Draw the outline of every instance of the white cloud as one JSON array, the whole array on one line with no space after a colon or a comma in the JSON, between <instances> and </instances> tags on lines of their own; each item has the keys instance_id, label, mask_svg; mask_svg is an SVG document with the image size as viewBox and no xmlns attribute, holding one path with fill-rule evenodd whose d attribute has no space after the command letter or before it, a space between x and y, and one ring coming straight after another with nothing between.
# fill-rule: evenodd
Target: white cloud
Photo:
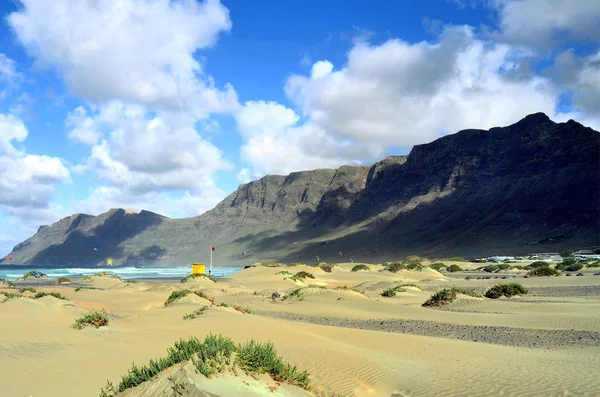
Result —
<instances>
[{"instance_id":1,"label":"white cloud","mask_svg":"<svg viewBox=\"0 0 600 397\"><path fill-rule=\"evenodd\" d=\"M243 183L247 183L251 181L252 179L250 175L250 170L247 168L243 168L236 174L236 178L241 182Z\"/></svg>"},{"instance_id":2,"label":"white cloud","mask_svg":"<svg viewBox=\"0 0 600 397\"><path fill-rule=\"evenodd\" d=\"M596 0L579 0L575 1L555 0L495 0L491 2L497 9L499 14L499 23L503 39L513 43L545 47L570 40L591 40L597 42L600 36L600 3Z\"/></svg>"},{"instance_id":3,"label":"white cloud","mask_svg":"<svg viewBox=\"0 0 600 397\"><path fill-rule=\"evenodd\" d=\"M65 125L71 129L68 135L70 139L89 145L95 145L101 137L101 133L97 130L96 123L93 118L89 117L86 110L83 106L79 106L72 112L68 114Z\"/></svg>"},{"instance_id":4,"label":"white cloud","mask_svg":"<svg viewBox=\"0 0 600 397\"><path fill-rule=\"evenodd\" d=\"M453 132L467 128L485 128L509 124L528 114L541 111L554 115L555 97L551 86L547 80L537 77L521 80L510 79L504 74L516 67L515 59L516 55L509 46L484 42L476 38L472 28L452 26L445 29L437 42L423 42L412 44L396 39L389 40L380 45L358 44L349 51L347 65L342 69L327 73L312 73L310 78L293 74L287 82L286 92L312 124L333 138L346 138L363 145L369 145L371 150L365 150L362 159L369 160L382 155L387 148L397 146L408 149L415 144L427 142L439 137L442 131Z\"/></svg>"},{"instance_id":5,"label":"white cloud","mask_svg":"<svg viewBox=\"0 0 600 397\"><path fill-rule=\"evenodd\" d=\"M0 53L0 82L4 87L0 92L0 99L3 99L10 91L10 90L15 88L22 79L23 77L17 70L15 61L9 58L5 54Z\"/></svg>"},{"instance_id":6,"label":"white cloud","mask_svg":"<svg viewBox=\"0 0 600 397\"><path fill-rule=\"evenodd\" d=\"M185 211L209 209L206 203L214 203L214 197L222 198L226 195L216 186L215 173L224 170L230 170L231 166L220 150L203 138L194 127L194 119L167 112L149 113L144 107L113 101L89 117L83 108L77 112L89 119L88 126L93 131L107 131L106 138L98 140L92 147L90 155L86 162L73 168L73 172L92 172L103 185L94 189L82 209L92 213L98 213L115 206L139 209L153 209L160 213L170 215L184 212L188 215L195 215L199 213ZM208 121L207 125L210 129L214 124Z\"/></svg>"},{"instance_id":7,"label":"white cloud","mask_svg":"<svg viewBox=\"0 0 600 397\"><path fill-rule=\"evenodd\" d=\"M70 183L70 173L61 159L49 156L28 154L22 149L14 145L24 142L28 134L27 130L22 121L14 116L0 114L0 207L3 212L19 209L19 211L29 211L48 208L54 193L54 187L57 183Z\"/></svg>"},{"instance_id":8,"label":"white cloud","mask_svg":"<svg viewBox=\"0 0 600 397\"><path fill-rule=\"evenodd\" d=\"M333 64L326 60L324 61L319 61L313 64L311 71L311 78L314 79L318 79L324 77L328 75L332 72L333 68Z\"/></svg>"},{"instance_id":9,"label":"white cloud","mask_svg":"<svg viewBox=\"0 0 600 397\"><path fill-rule=\"evenodd\" d=\"M155 108L184 110L202 118L211 112L227 111L237 107L237 95L229 84L222 90L215 87L211 78L204 75L201 64L194 58L195 52L215 44L219 33L230 31L231 25L228 10L217 0L207 0L200 3L195 0L124 0L107 2L92 0L72 1L20 0L21 9L9 15L8 20L18 39L40 63L58 69L72 92L100 105L115 98L136 102Z\"/></svg>"}]
</instances>

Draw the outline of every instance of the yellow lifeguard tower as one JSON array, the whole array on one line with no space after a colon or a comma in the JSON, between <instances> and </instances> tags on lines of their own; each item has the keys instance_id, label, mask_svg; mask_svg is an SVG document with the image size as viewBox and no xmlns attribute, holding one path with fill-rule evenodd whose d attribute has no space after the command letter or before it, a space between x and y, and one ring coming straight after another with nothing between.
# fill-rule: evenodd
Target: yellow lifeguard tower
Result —
<instances>
[{"instance_id":1,"label":"yellow lifeguard tower","mask_svg":"<svg viewBox=\"0 0 600 397\"><path fill-rule=\"evenodd\" d=\"M205 274L205 264L192 264L192 274Z\"/></svg>"}]
</instances>

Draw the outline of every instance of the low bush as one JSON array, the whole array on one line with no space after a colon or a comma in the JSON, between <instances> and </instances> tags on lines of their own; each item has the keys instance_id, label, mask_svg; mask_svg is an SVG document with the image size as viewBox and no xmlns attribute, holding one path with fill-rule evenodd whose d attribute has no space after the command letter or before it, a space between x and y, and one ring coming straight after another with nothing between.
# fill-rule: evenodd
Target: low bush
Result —
<instances>
[{"instance_id":1,"label":"low bush","mask_svg":"<svg viewBox=\"0 0 600 397\"><path fill-rule=\"evenodd\" d=\"M538 277L555 276L559 276L560 272L552 268L548 267L539 267L529 271L526 275L526 277Z\"/></svg>"},{"instance_id":2,"label":"low bush","mask_svg":"<svg viewBox=\"0 0 600 397\"><path fill-rule=\"evenodd\" d=\"M51 296L55 298L64 300L68 300L68 298L64 296L57 292L37 292L34 297L34 299L38 299L47 296Z\"/></svg>"},{"instance_id":3,"label":"low bush","mask_svg":"<svg viewBox=\"0 0 600 397\"><path fill-rule=\"evenodd\" d=\"M35 288L31 287L24 287L19 289L19 293L20 293L28 292L35 293L37 292Z\"/></svg>"},{"instance_id":4,"label":"low bush","mask_svg":"<svg viewBox=\"0 0 600 397\"><path fill-rule=\"evenodd\" d=\"M210 334L202 342L196 338L177 341L175 345L167 350L167 357L151 360L147 366L138 367L134 364L127 374L121 378L121 382L116 386L108 382L106 387L101 390L100 396L109 397L134 387L152 378L162 371L176 364L192 359L197 371L208 378L217 373L232 369L239 368L243 371L254 374L268 373L275 381L291 383L310 391L310 380L307 372L300 372L297 368L282 360L276 353L272 343L261 343L250 341L243 345L236 345L230 338Z\"/></svg>"},{"instance_id":5,"label":"low bush","mask_svg":"<svg viewBox=\"0 0 600 397\"><path fill-rule=\"evenodd\" d=\"M238 305L234 305L233 308L237 311L242 313L243 314L251 314L251 309L247 308L242 308L242 307Z\"/></svg>"},{"instance_id":6,"label":"low bush","mask_svg":"<svg viewBox=\"0 0 600 397\"><path fill-rule=\"evenodd\" d=\"M104 271L105 272L101 272L90 275L87 275L82 278L82 281L85 282L91 281L93 277L102 277L115 279L123 281L122 280L120 276L112 274L108 272Z\"/></svg>"},{"instance_id":7,"label":"low bush","mask_svg":"<svg viewBox=\"0 0 600 397\"><path fill-rule=\"evenodd\" d=\"M454 264L450 266L446 269L449 272L459 272L464 270L459 266L455 264Z\"/></svg>"},{"instance_id":8,"label":"low bush","mask_svg":"<svg viewBox=\"0 0 600 397\"><path fill-rule=\"evenodd\" d=\"M199 278L207 279L216 283L217 282L215 278L211 275L199 274L190 274L180 280L180 283L185 283L189 281L193 281L194 279Z\"/></svg>"},{"instance_id":9,"label":"low bush","mask_svg":"<svg viewBox=\"0 0 600 397\"><path fill-rule=\"evenodd\" d=\"M75 288L74 292L77 292L83 289L94 290L98 288L92 287L78 287L76 288Z\"/></svg>"},{"instance_id":10,"label":"low bush","mask_svg":"<svg viewBox=\"0 0 600 397\"><path fill-rule=\"evenodd\" d=\"M439 272L442 269L446 268L446 265L442 262L436 262L429 265L430 268L435 270Z\"/></svg>"},{"instance_id":11,"label":"low bush","mask_svg":"<svg viewBox=\"0 0 600 397\"><path fill-rule=\"evenodd\" d=\"M8 280L0 278L0 286L14 287L15 285L14 283Z\"/></svg>"},{"instance_id":12,"label":"low bush","mask_svg":"<svg viewBox=\"0 0 600 397\"><path fill-rule=\"evenodd\" d=\"M292 299L293 298L297 298L300 300L302 300L301 293L304 288L296 288L289 293L284 296L283 299L284 300Z\"/></svg>"},{"instance_id":13,"label":"low bush","mask_svg":"<svg viewBox=\"0 0 600 397\"><path fill-rule=\"evenodd\" d=\"M367 265L361 264L357 265L356 265L350 270L353 272L357 272L363 270L370 271L370 269Z\"/></svg>"},{"instance_id":14,"label":"low bush","mask_svg":"<svg viewBox=\"0 0 600 397\"><path fill-rule=\"evenodd\" d=\"M63 277L61 277L57 279L57 284L70 283L71 283L71 280L69 278Z\"/></svg>"},{"instance_id":15,"label":"low bush","mask_svg":"<svg viewBox=\"0 0 600 397\"><path fill-rule=\"evenodd\" d=\"M203 314L206 309L206 306L205 306L198 309L197 309L191 313L187 314L186 313L183 317L184 320L189 319L194 319L198 317Z\"/></svg>"},{"instance_id":16,"label":"low bush","mask_svg":"<svg viewBox=\"0 0 600 397\"><path fill-rule=\"evenodd\" d=\"M447 261L454 262L466 262L468 261L464 258L460 257L454 257L447 259Z\"/></svg>"},{"instance_id":17,"label":"low bush","mask_svg":"<svg viewBox=\"0 0 600 397\"><path fill-rule=\"evenodd\" d=\"M0 295L4 295L5 298L2 303L6 302L11 299L19 298L23 296L21 293L10 293L2 291L0 291Z\"/></svg>"},{"instance_id":18,"label":"low bush","mask_svg":"<svg viewBox=\"0 0 600 397\"><path fill-rule=\"evenodd\" d=\"M386 297L392 297L396 296L396 294L400 292L404 292L407 291L399 286L398 286L391 288L387 289L382 292L381 296Z\"/></svg>"},{"instance_id":19,"label":"low bush","mask_svg":"<svg viewBox=\"0 0 600 397\"><path fill-rule=\"evenodd\" d=\"M420 262L416 261L407 261L402 264L404 265L406 269L411 270L413 270L422 271L423 267Z\"/></svg>"},{"instance_id":20,"label":"low bush","mask_svg":"<svg viewBox=\"0 0 600 397\"><path fill-rule=\"evenodd\" d=\"M75 329L80 330L88 326L92 326L96 328L103 326L107 326L109 322L109 318L104 311L96 311L89 313L80 318L76 319L74 324L70 326Z\"/></svg>"},{"instance_id":21,"label":"low bush","mask_svg":"<svg viewBox=\"0 0 600 397\"><path fill-rule=\"evenodd\" d=\"M441 306L446 305L454 301L459 293L465 295L476 297L481 297L481 295L474 290L470 290L457 288L453 288L449 289L446 288L432 295L429 300L421 305L425 307L436 306Z\"/></svg>"},{"instance_id":22,"label":"low bush","mask_svg":"<svg viewBox=\"0 0 600 397\"><path fill-rule=\"evenodd\" d=\"M403 263L399 262L393 262L389 263L384 263L384 268L379 271L388 271L394 273L396 273L401 270L405 270L407 268L406 267Z\"/></svg>"},{"instance_id":23,"label":"low bush","mask_svg":"<svg viewBox=\"0 0 600 397\"><path fill-rule=\"evenodd\" d=\"M302 281L307 278L314 279L315 279L314 275L308 272L304 271L301 271L296 273L292 276L288 278L294 281Z\"/></svg>"},{"instance_id":24,"label":"low bush","mask_svg":"<svg viewBox=\"0 0 600 397\"><path fill-rule=\"evenodd\" d=\"M555 268L558 270L565 270L568 268L578 264L578 261L574 258L564 258L562 262L556 265Z\"/></svg>"},{"instance_id":25,"label":"low bush","mask_svg":"<svg viewBox=\"0 0 600 397\"><path fill-rule=\"evenodd\" d=\"M165 302L163 307L166 307L171 304L180 299L190 294L194 294L200 297L208 300L213 304L214 304L214 300L206 295L203 291L197 290L198 291L193 291L186 289L182 290L180 290L172 292L171 294Z\"/></svg>"},{"instance_id":26,"label":"low bush","mask_svg":"<svg viewBox=\"0 0 600 397\"><path fill-rule=\"evenodd\" d=\"M499 284L492 287L485 293L485 297L492 299L497 299L503 296L509 298L516 295L523 295L528 293L528 289L519 284L515 283L511 283L509 284Z\"/></svg>"},{"instance_id":27,"label":"low bush","mask_svg":"<svg viewBox=\"0 0 600 397\"><path fill-rule=\"evenodd\" d=\"M565 271L569 272L578 271L584 268L584 265L580 263L577 263L573 264L564 268L564 272Z\"/></svg>"},{"instance_id":28,"label":"low bush","mask_svg":"<svg viewBox=\"0 0 600 397\"><path fill-rule=\"evenodd\" d=\"M276 273L276 275L282 274L283 275L291 276L293 274L291 273L290 272L286 270L282 270L282 271Z\"/></svg>"},{"instance_id":29,"label":"low bush","mask_svg":"<svg viewBox=\"0 0 600 397\"><path fill-rule=\"evenodd\" d=\"M550 265L550 263L543 261L536 261L526 266L527 271L528 270L531 270L544 267L549 267Z\"/></svg>"},{"instance_id":30,"label":"low bush","mask_svg":"<svg viewBox=\"0 0 600 397\"><path fill-rule=\"evenodd\" d=\"M328 273L331 273L332 269L332 266L330 265L320 265L319 268L324 271Z\"/></svg>"}]
</instances>

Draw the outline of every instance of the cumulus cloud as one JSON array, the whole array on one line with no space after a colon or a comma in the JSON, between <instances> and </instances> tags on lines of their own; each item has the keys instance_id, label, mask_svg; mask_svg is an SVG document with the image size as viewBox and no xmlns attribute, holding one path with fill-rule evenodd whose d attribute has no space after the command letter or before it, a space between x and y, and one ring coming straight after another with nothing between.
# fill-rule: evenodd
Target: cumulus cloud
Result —
<instances>
[{"instance_id":1,"label":"cumulus cloud","mask_svg":"<svg viewBox=\"0 0 600 397\"><path fill-rule=\"evenodd\" d=\"M0 114L0 207L5 214L11 210L23 212L48 208L54 193L55 184L70 182L70 173L61 159L42 155L27 154L21 146L27 137L28 131L21 120L11 115Z\"/></svg>"},{"instance_id":2,"label":"cumulus cloud","mask_svg":"<svg viewBox=\"0 0 600 397\"><path fill-rule=\"evenodd\" d=\"M227 84L223 90L216 88L211 78L203 73L202 66L194 57L195 53L216 43L219 33L228 31L232 28L228 10L217 0L207 0L201 3L194 0L129 0L101 2L93 0L72 1L20 0L21 8L7 17L18 39L39 63L58 69L71 92L99 105L117 98L159 108L186 110L201 118L212 112L227 111L237 106L237 96L232 87Z\"/></svg>"},{"instance_id":3,"label":"cumulus cloud","mask_svg":"<svg viewBox=\"0 0 600 397\"><path fill-rule=\"evenodd\" d=\"M88 116L86 109L82 106L79 106L67 115L67 119L65 124L67 128L71 128L67 136L71 139L88 145L93 145L97 143L101 136L101 134L96 127L96 123L93 118Z\"/></svg>"},{"instance_id":4,"label":"cumulus cloud","mask_svg":"<svg viewBox=\"0 0 600 397\"><path fill-rule=\"evenodd\" d=\"M509 42L547 48L555 44L569 41L598 41L600 33L600 5L597 0L579 0L575 1L555 0L495 0L490 3L498 10L499 26L503 38Z\"/></svg>"},{"instance_id":5,"label":"cumulus cloud","mask_svg":"<svg viewBox=\"0 0 600 397\"><path fill-rule=\"evenodd\" d=\"M148 205L157 210L162 206L162 213L170 215L181 212L185 209L206 210L208 205L198 203L214 203L214 197L223 197L225 193L216 186L214 173L224 170L230 170L231 166L220 150L202 137L195 128L194 119L165 112L149 112L140 105L126 104L120 101L113 101L90 116L83 108L75 111L86 120L87 129L91 131L106 131L106 137L95 141L86 163L75 167L75 172L87 171L92 173L104 184L94 190L86 203L89 213L105 212L107 205L149 209ZM195 215L199 212L186 212L187 215ZM174 210L173 203L182 210Z\"/></svg>"}]
</instances>

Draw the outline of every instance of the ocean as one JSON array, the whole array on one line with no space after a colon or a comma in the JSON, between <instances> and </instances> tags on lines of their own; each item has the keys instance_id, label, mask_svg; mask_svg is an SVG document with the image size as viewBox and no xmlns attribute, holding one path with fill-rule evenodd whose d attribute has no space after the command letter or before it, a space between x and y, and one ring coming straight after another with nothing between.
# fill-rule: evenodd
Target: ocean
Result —
<instances>
[{"instance_id":1,"label":"ocean","mask_svg":"<svg viewBox=\"0 0 600 397\"><path fill-rule=\"evenodd\" d=\"M67 277L80 277L106 271L107 272L119 276L124 279L147 278L178 278L183 277L191 273L191 266L156 266L92 267L74 267L70 268L62 267L38 267L16 266L0 266L0 278L13 281L22 276L29 271L34 270L44 273L50 278ZM242 267L221 267L213 266L213 275L217 277L230 275L244 268Z\"/></svg>"}]
</instances>

